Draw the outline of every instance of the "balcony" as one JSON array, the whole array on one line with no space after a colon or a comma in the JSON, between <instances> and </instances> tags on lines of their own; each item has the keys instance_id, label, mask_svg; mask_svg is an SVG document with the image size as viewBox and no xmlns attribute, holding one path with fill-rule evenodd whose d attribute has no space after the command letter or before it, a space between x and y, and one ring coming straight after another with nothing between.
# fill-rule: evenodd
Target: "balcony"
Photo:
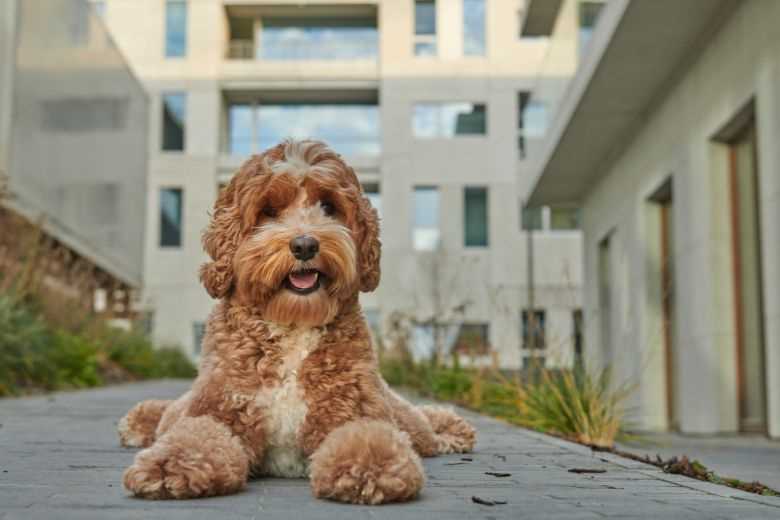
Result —
<instances>
[{"instance_id":1,"label":"balcony","mask_svg":"<svg viewBox=\"0 0 780 520\"><path fill-rule=\"evenodd\" d=\"M229 35L225 50L224 75L227 79L248 78L307 79L321 77L328 79L340 78L377 80L378 37L376 5L317 5L302 6L281 5L269 6L228 6L227 11Z\"/></svg>"},{"instance_id":2,"label":"balcony","mask_svg":"<svg viewBox=\"0 0 780 520\"><path fill-rule=\"evenodd\" d=\"M345 156L353 166L368 173L378 169L381 142L380 135L379 114L376 91L266 91L251 92L226 92L224 110L223 152L220 169L230 169L251 154L267 149L287 137L319 139L325 141L336 151Z\"/></svg>"}]
</instances>

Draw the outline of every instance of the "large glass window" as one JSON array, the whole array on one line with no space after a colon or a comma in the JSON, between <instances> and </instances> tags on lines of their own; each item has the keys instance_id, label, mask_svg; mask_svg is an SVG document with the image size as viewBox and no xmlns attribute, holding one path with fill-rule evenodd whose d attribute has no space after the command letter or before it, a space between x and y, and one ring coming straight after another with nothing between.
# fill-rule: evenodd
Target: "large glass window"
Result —
<instances>
[{"instance_id":1,"label":"large glass window","mask_svg":"<svg viewBox=\"0 0 780 520\"><path fill-rule=\"evenodd\" d=\"M484 247L488 246L488 193L487 188L481 187L468 187L464 189L464 241L466 247Z\"/></svg>"},{"instance_id":2,"label":"large glass window","mask_svg":"<svg viewBox=\"0 0 780 520\"><path fill-rule=\"evenodd\" d=\"M256 56L261 59L276 60L375 59L378 53L378 35L375 19L365 18L263 18L257 41L259 45L256 51Z\"/></svg>"},{"instance_id":3,"label":"large glass window","mask_svg":"<svg viewBox=\"0 0 780 520\"><path fill-rule=\"evenodd\" d=\"M522 310L522 327L523 349L544 349L546 346L546 314L544 310L534 310L532 315L526 310ZM533 333L533 339L531 336Z\"/></svg>"},{"instance_id":4,"label":"large glass window","mask_svg":"<svg viewBox=\"0 0 780 520\"><path fill-rule=\"evenodd\" d=\"M558 208L554 207L550 209L550 228L553 230L576 230L580 228L580 211L576 208Z\"/></svg>"},{"instance_id":5,"label":"large glass window","mask_svg":"<svg viewBox=\"0 0 780 520\"><path fill-rule=\"evenodd\" d=\"M462 355L484 355L488 354L490 350L489 337L489 323L465 323L460 325L459 331L452 350L455 353Z\"/></svg>"},{"instance_id":6,"label":"large glass window","mask_svg":"<svg viewBox=\"0 0 780 520\"><path fill-rule=\"evenodd\" d=\"M162 150L167 151L183 151L185 144L186 101L186 93L177 92L175 93L165 93L162 97L162 117L163 121L162 136Z\"/></svg>"},{"instance_id":7,"label":"large glass window","mask_svg":"<svg viewBox=\"0 0 780 520\"><path fill-rule=\"evenodd\" d=\"M180 247L182 243L182 216L183 190L180 188L162 188L159 195L160 213L160 246L165 247Z\"/></svg>"},{"instance_id":8,"label":"large glass window","mask_svg":"<svg viewBox=\"0 0 780 520\"><path fill-rule=\"evenodd\" d=\"M520 158L524 158L527 153L527 145L530 140L537 140L543 138L547 130L549 117L547 104L537 100L532 100L529 92L525 91L518 92L518 147Z\"/></svg>"},{"instance_id":9,"label":"large glass window","mask_svg":"<svg viewBox=\"0 0 780 520\"><path fill-rule=\"evenodd\" d=\"M463 47L464 55L469 56L484 56L486 52L485 0L463 0Z\"/></svg>"},{"instance_id":10,"label":"large glass window","mask_svg":"<svg viewBox=\"0 0 780 520\"><path fill-rule=\"evenodd\" d=\"M413 131L416 138L447 138L464 135L486 135L486 105L481 103L459 102L426 102L414 104L413 112Z\"/></svg>"},{"instance_id":11,"label":"large glass window","mask_svg":"<svg viewBox=\"0 0 780 520\"><path fill-rule=\"evenodd\" d=\"M165 57L182 57L186 56L187 44L187 0L166 0L165 29Z\"/></svg>"},{"instance_id":12,"label":"large glass window","mask_svg":"<svg viewBox=\"0 0 780 520\"><path fill-rule=\"evenodd\" d=\"M244 155L264 150L278 143L287 137L300 138L312 138L324 141L336 151L345 155L378 155L380 147L379 122L378 107L374 104L326 104L304 103L268 104L238 104L228 105L228 151L233 154Z\"/></svg>"},{"instance_id":13,"label":"large glass window","mask_svg":"<svg viewBox=\"0 0 780 520\"><path fill-rule=\"evenodd\" d=\"M439 218L440 206L440 196L438 188L427 186L419 186L414 188L413 201L413 225L412 236L413 246L415 250L424 251L429 251L434 250L438 247L440 238Z\"/></svg>"},{"instance_id":14,"label":"large glass window","mask_svg":"<svg viewBox=\"0 0 780 520\"><path fill-rule=\"evenodd\" d=\"M415 23L414 52L415 56L437 56L436 28L436 4L435 0L415 0Z\"/></svg>"}]
</instances>

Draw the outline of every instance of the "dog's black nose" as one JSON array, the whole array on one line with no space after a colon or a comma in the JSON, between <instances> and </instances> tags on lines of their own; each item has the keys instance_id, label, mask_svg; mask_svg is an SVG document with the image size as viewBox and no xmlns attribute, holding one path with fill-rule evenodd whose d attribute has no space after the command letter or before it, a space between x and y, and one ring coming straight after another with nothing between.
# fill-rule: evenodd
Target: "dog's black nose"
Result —
<instances>
[{"instance_id":1,"label":"dog's black nose","mask_svg":"<svg viewBox=\"0 0 780 520\"><path fill-rule=\"evenodd\" d=\"M319 243L317 239L307 235L302 235L292 239L290 242L290 249L294 257L299 260L304 261L308 260L315 256L319 249Z\"/></svg>"}]
</instances>

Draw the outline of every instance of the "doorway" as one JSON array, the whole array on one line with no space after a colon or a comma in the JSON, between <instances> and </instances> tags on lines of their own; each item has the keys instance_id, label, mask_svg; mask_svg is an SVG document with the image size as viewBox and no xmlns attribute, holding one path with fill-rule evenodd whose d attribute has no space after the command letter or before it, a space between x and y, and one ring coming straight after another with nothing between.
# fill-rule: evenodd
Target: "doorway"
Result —
<instances>
[{"instance_id":1,"label":"doorway","mask_svg":"<svg viewBox=\"0 0 780 520\"><path fill-rule=\"evenodd\" d=\"M765 351L763 321L762 278L758 178L757 151L757 137L755 120L751 119L729 143L729 180L731 211L732 243L732 257L734 288L737 385L740 430L746 432L765 432L767 426L766 415Z\"/></svg>"}]
</instances>

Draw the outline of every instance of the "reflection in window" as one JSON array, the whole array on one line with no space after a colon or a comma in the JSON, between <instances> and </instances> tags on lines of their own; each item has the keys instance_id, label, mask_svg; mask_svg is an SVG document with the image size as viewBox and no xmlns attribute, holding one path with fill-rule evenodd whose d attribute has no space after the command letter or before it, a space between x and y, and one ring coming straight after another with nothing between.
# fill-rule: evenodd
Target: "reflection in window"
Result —
<instances>
[{"instance_id":1,"label":"reflection in window","mask_svg":"<svg viewBox=\"0 0 780 520\"><path fill-rule=\"evenodd\" d=\"M594 2L584 1L579 3L579 47L580 59L586 53L599 15L604 6L604 2Z\"/></svg>"},{"instance_id":2,"label":"reflection in window","mask_svg":"<svg viewBox=\"0 0 780 520\"><path fill-rule=\"evenodd\" d=\"M529 231L535 231L542 230L543 226L543 218L542 207L526 207L522 209L522 230Z\"/></svg>"},{"instance_id":3,"label":"reflection in window","mask_svg":"<svg viewBox=\"0 0 780 520\"><path fill-rule=\"evenodd\" d=\"M550 228L553 230L576 230L580 228L580 210L576 208L556 208L554 207L550 209Z\"/></svg>"},{"instance_id":4,"label":"reflection in window","mask_svg":"<svg viewBox=\"0 0 780 520\"><path fill-rule=\"evenodd\" d=\"M439 212L440 200L438 187L415 187L413 197L413 222L412 239L414 249L420 251L431 251L437 249L440 240L439 217Z\"/></svg>"},{"instance_id":5,"label":"reflection in window","mask_svg":"<svg viewBox=\"0 0 780 520\"><path fill-rule=\"evenodd\" d=\"M258 58L269 60L317 60L340 59L375 59L378 52L378 36L375 19L358 18L264 18L259 33L259 48L255 51Z\"/></svg>"},{"instance_id":6,"label":"reflection in window","mask_svg":"<svg viewBox=\"0 0 780 520\"><path fill-rule=\"evenodd\" d=\"M187 0L166 0L165 35L165 57L182 57L186 56L187 37Z\"/></svg>"},{"instance_id":7,"label":"reflection in window","mask_svg":"<svg viewBox=\"0 0 780 520\"><path fill-rule=\"evenodd\" d=\"M529 320L529 314L527 310L522 310L522 329L523 349L546 349L546 337L545 333L546 327L546 314L544 310L534 310L532 320ZM533 333L533 344L531 344L531 333Z\"/></svg>"},{"instance_id":8,"label":"reflection in window","mask_svg":"<svg viewBox=\"0 0 780 520\"><path fill-rule=\"evenodd\" d=\"M486 53L486 41L485 4L485 0L463 0L463 24L464 22L463 45L464 55L469 56L484 56Z\"/></svg>"},{"instance_id":9,"label":"reflection in window","mask_svg":"<svg viewBox=\"0 0 780 520\"><path fill-rule=\"evenodd\" d=\"M182 212L183 192L181 188L161 188L159 200L160 208L160 246L165 247L180 247L182 242Z\"/></svg>"},{"instance_id":10,"label":"reflection in window","mask_svg":"<svg viewBox=\"0 0 780 520\"><path fill-rule=\"evenodd\" d=\"M312 138L324 141L337 152L346 155L378 155L380 146L379 125L379 116L377 106L368 104L334 104L291 103L262 105L232 104L228 107L228 151L233 154L244 155L264 150L289 137L301 139Z\"/></svg>"},{"instance_id":11,"label":"reflection in window","mask_svg":"<svg viewBox=\"0 0 780 520\"><path fill-rule=\"evenodd\" d=\"M434 56L437 54L436 33L436 5L435 0L415 0L415 21L414 56Z\"/></svg>"},{"instance_id":12,"label":"reflection in window","mask_svg":"<svg viewBox=\"0 0 780 520\"><path fill-rule=\"evenodd\" d=\"M378 183L367 183L363 185L363 190L364 194L369 200L369 201L376 210L381 219L382 209L380 188Z\"/></svg>"},{"instance_id":13,"label":"reflection in window","mask_svg":"<svg viewBox=\"0 0 780 520\"><path fill-rule=\"evenodd\" d=\"M490 350L489 337L489 323L465 323L460 326L457 338L452 349L453 352L462 355L484 355L488 354Z\"/></svg>"},{"instance_id":14,"label":"reflection in window","mask_svg":"<svg viewBox=\"0 0 780 520\"><path fill-rule=\"evenodd\" d=\"M162 150L167 151L183 151L185 140L186 102L186 93L167 93L162 96L163 119L162 140Z\"/></svg>"},{"instance_id":15,"label":"reflection in window","mask_svg":"<svg viewBox=\"0 0 780 520\"><path fill-rule=\"evenodd\" d=\"M415 103L413 111L413 131L416 138L447 138L459 135L486 135L486 104L463 102L427 102L425 103Z\"/></svg>"},{"instance_id":16,"label":"reflection in window","mask_svg":"<svg viewBox=\"0 0 780 520\"><path fill-rule=\"evenodd\" d=\"M487 188L481 187L468 187L464 189L464 219L465 247L486 247L488 244L488 195Z\"/></svg>"},{"instance_id":17,"label":"reflection in window","mask_svg":"<svg viewBox=\"0 0 780 520\"><path fill-rule=\"evenodd\" d=\"M518 95L518 147L520 158L525 158L528 151L527 146L529 141L543 138L546 134L548 123L548 109L546 103L536 100L532 100L529 92L521 91Z\"/></svg>"}]
</instances>

